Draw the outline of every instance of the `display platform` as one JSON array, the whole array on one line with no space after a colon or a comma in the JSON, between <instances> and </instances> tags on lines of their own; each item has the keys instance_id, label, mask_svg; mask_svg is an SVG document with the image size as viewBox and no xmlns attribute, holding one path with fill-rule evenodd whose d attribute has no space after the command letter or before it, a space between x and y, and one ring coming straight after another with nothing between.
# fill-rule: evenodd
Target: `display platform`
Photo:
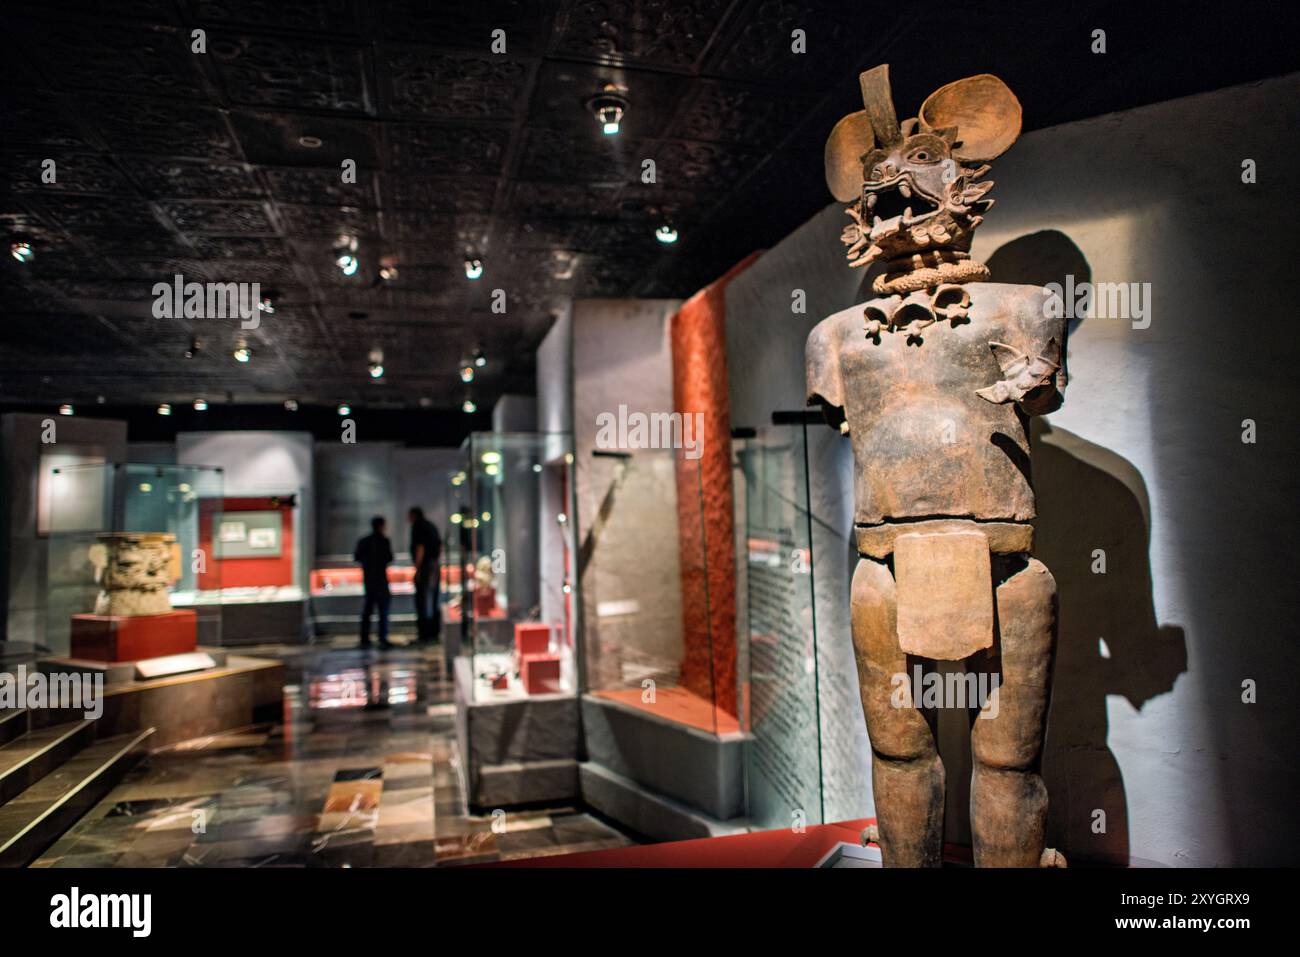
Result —
<instances>
[{"instance_id":1,"label":"display platform","mask_svg":"<svg viewBox=\"0 0 1300 957\"><path fill-rule=\"evenodd\" d=\"M483 867L693 868L796 868L801 869L858 865L878 850L873 846L862 848L861 831L876 820L872 818L809 826L801 832L789 828L587 852L477 865ZM959 852L945 863L964 863Z\"/></svg>"},{"instance_id":2,"label":"display platform","mask_svg":"<svg viewBox=\"0 0 1300 957\"><path fill-rule=\"evenodd\" d=\"M224 647L277 642L289 644L306 642L308 635L306 627L306 603L301 590L294 585L264 589L227 589L222 597L223 625L221 643Z\"/></svg>"},{"instance_id":3,"label":"display platform","mask_svg":"<svg viewBox=\"0 0 1300 957\"><path fill-rule=\"evenodd\" d=\"M587 758L581 779L584 800L635 830L660 841L734 832L745 810L744 749L747 736L738 730L716 734L677 720L671 712L662 714L639 702L635 705L595 693L582 696L581 710ZM656 704L666 701L661 692Z\"/></svg>"},{"instance_id":4,"label":"display platform","mask_svg":"<svg viewBox=\"0 0 1300 957\"><path fill-rule=\"evenodd\" d=\"M458 741L468 800L472 807L489 809L548 801L570 801L578 795L578 701L574 694L526 694L522 688L502 693L497 699L484 696L470 656L457 657L454 665Z\"/></svg>"},{"instance_id":5,"label":"display platform","mask_svg":"<svg viewBox=\"0 0 1300 957\"><path fill-rule=\"evenodd\" d=\"M103 713L95 724L100 738L155 728L149 747L156 748L261 722L282 720L283 708L284 664L277 660L230 655L217 649L203 649L218 666L202 671L141 680L136 677L136 662L99 662L60 658L39 659L37 666L45 675L76 673L104 676ZM82 714L55 708L31 712L33 727L44 727L78 718Z\"/></svg>"}]
</instances>

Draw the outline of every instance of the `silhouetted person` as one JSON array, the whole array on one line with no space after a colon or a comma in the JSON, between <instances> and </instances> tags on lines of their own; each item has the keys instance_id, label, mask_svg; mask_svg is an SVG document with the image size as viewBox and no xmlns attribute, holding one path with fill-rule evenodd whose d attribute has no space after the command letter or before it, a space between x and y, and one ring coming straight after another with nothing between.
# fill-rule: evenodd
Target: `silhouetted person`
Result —
<instances>
[{"instance_id":1,"label":"silhouetted person","mask_svg":"<svg viewBox=\"0 0 1300 957\"><path fill-rule=\"evenodd\" d=\"M436 527L425 516L421 507L410 507L408 518L411 525L410 536L410 552L415 570L414 582L418 640L423 643L435 641L439 638L441 629L441 617L439 603L439 560L442 542Z\"/></svg>"},{"instance_id":2,"label":"silhouetted person","mask_svg":"<svg viewBox=\"0 0 1300 957\"><path fill-rule=\"evenodd\" d=\"M370 648L370 618L372 611L377 612L379 644L381 648L391 647L388 638L388 618L391 598L386 571L388 565L393 559L391 544L385 533L386 522L382 516L376 516L371 519L372 532L358 541L353 559L361 564L363 573L364 601L360 627L360 647Z\"/></svg>"}]
</instances>

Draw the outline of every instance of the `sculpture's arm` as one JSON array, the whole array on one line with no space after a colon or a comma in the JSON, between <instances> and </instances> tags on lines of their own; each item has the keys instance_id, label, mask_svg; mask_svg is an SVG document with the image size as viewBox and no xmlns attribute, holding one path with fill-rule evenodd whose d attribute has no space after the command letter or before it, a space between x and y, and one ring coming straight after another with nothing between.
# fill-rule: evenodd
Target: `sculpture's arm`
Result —
<instances>
[{"instance_id":1,"label":"sculpture's arm","mask_svg":"<svg viewBox=\"0 0 1300 957\"><path fill-rule=\"evenodd\" d=\"M1035 308L1020 316L1020 322L1008 330L1012 342L989 341L989 346L1002 374L1001 378L988 387L976 391L979 396L996 404L1016 402L1027 415L1044 415L1056 410L1062 404L1066 378L1064 363L1066 326L1062 319L1046 316Z\"/></svg>"},{"instance_id":2,"label":"sculpture's arm","mask_svg":"<svg viewBox=\"0 0 1300 957\"><path fill-rule=\"evenodd\" d=\"M837 332L833 323L828 319L821 322L813 329L807 340L805 354L806 364L807 406L820 405L827 422L844 433L848 431L844 408L844 400Z\"/></svg>"}]
</instances>

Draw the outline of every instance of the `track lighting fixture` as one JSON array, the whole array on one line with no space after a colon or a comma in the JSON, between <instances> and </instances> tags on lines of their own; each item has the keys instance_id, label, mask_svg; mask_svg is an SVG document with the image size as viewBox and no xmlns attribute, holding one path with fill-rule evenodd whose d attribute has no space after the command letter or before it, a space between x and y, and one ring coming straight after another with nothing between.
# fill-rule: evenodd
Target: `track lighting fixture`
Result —
<instances>
[{"instance_id":1,"label":"track lighting fixture","mask_svg":"<svg viewBox=\"0 0 1300 957\"><path fill-rule=\"evenodd\" d=\"M603 134L609 136L617 135L620 131L622 120L628 108L628 101L625 95L626 90L613 84L606 84L601 93L589 100L588 107L600 125Z\"/></svg>"},{"instance_id":2,"label":"track lighting fixture","mask_svg":"<svg viewBox=\"0 0 1300 957\"><path fill-rule=\"evenodd\" d=\"M467 258L464 264L466 278L473 280L480 278L483 273L483 265L481 260L477 258Z\"/></svg>"}]
</instances>

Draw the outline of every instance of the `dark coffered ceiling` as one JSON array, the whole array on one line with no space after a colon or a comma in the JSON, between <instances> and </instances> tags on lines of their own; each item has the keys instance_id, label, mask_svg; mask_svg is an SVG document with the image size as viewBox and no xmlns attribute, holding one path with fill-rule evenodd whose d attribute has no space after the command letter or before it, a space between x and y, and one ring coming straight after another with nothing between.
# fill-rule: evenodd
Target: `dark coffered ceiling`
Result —
<instances>
[{"instance_id":1,"label":"dark coffered ceiling","mask_svg":"<svg viewBox=\"0 0 1300 957\"><path fill-rule=\"evenodd\" d=\"M7 6L3 42L3 230L33 242L36 259L0 265L0 403L179 403L201 395L213 402L350 402L357 407L456 407L464 396L456 360L477 345L490 357L474 395L485 409L501 391L533 391L533 352L563 300L574 296L687 296L751 250L773 243L828 201L821 179L821 146L833 120L854 107L856 71L891 61L900 110L914 109L929 89L985 69L1004 76L1021 97L1030 129L1296 68L1287 31L1266 29L1266 17L1225 32L1193 5L1173 19L1123 3L911 5L778 0L434 2L430 0L48 0ZM232 320L155 319L151 312L153 284L178 274L195 281L256 282L276 296L277 311L247 336L256 358L245 366L230 358L239 331ZM604 137L584 104L608 82L626 87L630 106L620 136ZM362 267L350 280L334 267L331 245L340 233L358 237ZM482 280L467 281L461 264L470 250L486 264ZM683 236L675 247L657 243L653 230L667 219ZM367 375L367 355L382 348L387 375L377 383ZM1090 33L1108 29L1107 55L1089 52ZM375 285L380 260L399 267L395 282ZM359 167L355 185L343 183L339 165L350 158ZM506 314L489 311L491 289L506 291ZM207 53L191 53L191 30L206 30ZM643 159L656 161L658 183L640 182ZM806 30L808 53L790 51L794 29ZM507 53L491 53L492 30L505 30ZM57 182L41 182L41 161L56 160ZM182 355L194 335L205 347L193 360Z\"/></svg>"}]
</instances>

